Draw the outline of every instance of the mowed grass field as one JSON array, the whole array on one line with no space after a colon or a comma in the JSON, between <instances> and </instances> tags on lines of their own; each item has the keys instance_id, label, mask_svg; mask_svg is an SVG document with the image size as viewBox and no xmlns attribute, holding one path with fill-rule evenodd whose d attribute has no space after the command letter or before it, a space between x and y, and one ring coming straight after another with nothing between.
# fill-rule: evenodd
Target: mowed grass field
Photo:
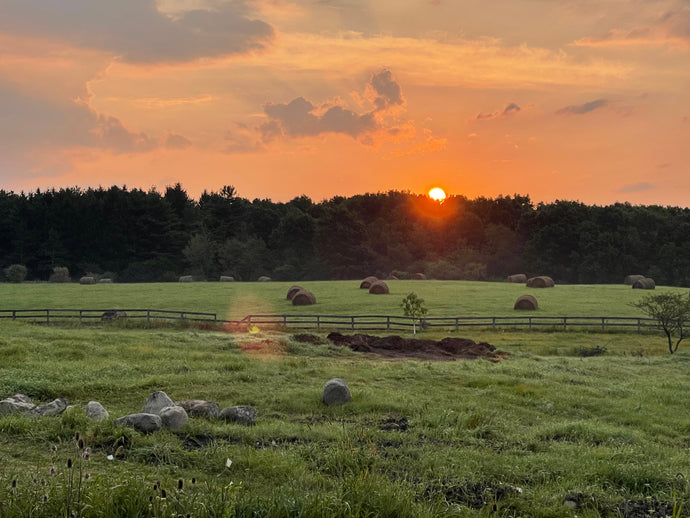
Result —
<instances>
[{"instance_id":1,"label":"mowed grass field","mask_svg":"<svg viewBox=\"0 0 690 518\"><path fill-rule=\"evenodd\" d=\"M39 404L64 396L75 406L56 419L0 415L0 516L171 516L516 517L686 517L690 508L690 353L684 342L676 355L668 354L664 337L658 333L542 332L460 329L461 336L490 343L509 354L503 362L388 360L331 345L322 333L314 333L316 343L302 343L293 333L259 329L251 333L229 333L177 327L131 328L99 323L79 327L43 326L2 320L0 330L0 398L23 392ZM41 308L149 308L215 312L233 319L256 313L401 314L400 301L411 290L426 300L430 316L510 316L516 296L530 292L539 299L539 314L558 316L642 316L628 304L649 293L622 286L561 286L537 291L506 283L391 281L391 295L371 296L355 282L303 283L317 295L317 306L293 308L284 298L290 283L107 285L0 285L4 309ZM181 432L162 431L147 435L112 425L112 418L139 411L154 390L164 390L173 400L209 399L223 407L242 404L254 406L260 416L253 427L194 417ZM353 397L346 405L327 407L320 401L324 383L335 376L347 381ZM111 420L96 424L85 417L84 406L93 399L101 402L111 414ZM437 339L458 334L438 330L418 336ZM86 460L74 437L77 433L90 452Z\"/></svg>"},{"instance_id":2,"label":"mowed grass field","mask_svg":"<svg viewBox=\"0 0 690 518\"><path fill-rule=\"evenodd\" d=\"M546 316L645 316L629 304L651 292L644 290L634 290L625 285L560 285L547 289L528 288L524 285L502 282L439 281L388 281L390 295L373 295L359 288L360 281L324 281L299 283L315 294L318 304L311 306L293 306L285 296L293 283L283 282L251 283L163 283L141 284L100 284L92 285L39 283L35 284L0 284L0 309L93 309L120 308L178 310L208 312L217 314L219 319L238 320L250 314L391 315L402 315L401 300L412 291L423 299L431 317L478 316L511 316L516 314L513 308L516 299L522 294L532 294L538 299L539 309L531 314ZM657 287L656 292L669 291L688 292L687 288Z\"/></svg>"}]
</instances>

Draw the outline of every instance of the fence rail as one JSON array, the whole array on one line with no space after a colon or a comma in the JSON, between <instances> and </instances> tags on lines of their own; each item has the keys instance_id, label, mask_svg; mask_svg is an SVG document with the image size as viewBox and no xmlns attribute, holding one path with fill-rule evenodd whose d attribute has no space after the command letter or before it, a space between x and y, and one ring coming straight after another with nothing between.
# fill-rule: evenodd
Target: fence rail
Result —
<instances>
[{"instance_id":1,"label":"fence rail","mask_svg":"<svg viewBox=\"0 0 690 518\"><path fill-rule=\"evenodd\" d=\"M38 309L0 310L0 319L20 320L49 325L61 321L69 321L83 323L114 320L153 321L172 321L214 324L242 330L251 326L264 327L279 327L301 329L320 329L397 331L410 329L415 325L426 329L437 328L449 329L472 328L510 328L521 330L585 328L603 330L625 330L639 332L656 328L656 320L648 318L628 317L529 316L461 317L433 317L414 322L411 317L384 315L283 315L249 315L241 320L220 320L215 313L168 310L144 309Z\"/></svg>"}]
</instances>

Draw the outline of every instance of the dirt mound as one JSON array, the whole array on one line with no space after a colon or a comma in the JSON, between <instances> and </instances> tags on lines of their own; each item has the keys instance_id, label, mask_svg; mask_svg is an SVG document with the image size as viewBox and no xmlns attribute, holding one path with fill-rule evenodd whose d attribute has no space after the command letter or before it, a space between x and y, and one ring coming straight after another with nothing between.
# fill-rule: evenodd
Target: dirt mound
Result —
<instances>
[{"instance_id":1,"label":"dirt mound","mask_svg":"<svg viewBox=\"0 0 690 518\"><path fill-rule=\"evenodd\" d=\"M334 345L346 346L355 351L373 353L392 358L413 358L431 360L477 359L482 358L495 362L504 359L507 353L497 351L493 345L486 343L477 343L469 339L457 338L445 338L439 341L420 339L403 338L399 336L389 336L381 337L362 334L344 335L333 331L327 337Z\"/></svg>"}]
</instances>

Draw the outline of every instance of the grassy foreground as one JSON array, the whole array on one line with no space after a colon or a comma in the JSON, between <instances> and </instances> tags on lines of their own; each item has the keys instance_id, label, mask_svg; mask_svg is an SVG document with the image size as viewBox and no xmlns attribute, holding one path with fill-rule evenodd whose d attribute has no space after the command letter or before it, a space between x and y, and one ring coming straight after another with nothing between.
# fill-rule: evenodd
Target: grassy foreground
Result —
<instances>
[{"instance_id":1,"label":"grassy foreground","mask_svg":"<svg viewBox=\"0 0 690 518\"><path fill-rule=\"evenodd\" d=\"M252 334L231 334L190 329L125 329L112 325L71 329L0 322L0 397L24 392L39 403L65 396L75 406L57 418L0 417L0 517L250 516L419 517L446 516L557 517L686 516L690 505L690 413L690 353L665 354L661 336L616 333L474 332L461 336L491 343L512 354L505 361L387 361L327 345L299 343L292 334L264 331ZM224 406L247 404L255 406L261 416L253 427L195 418L181 433L159 432L147 435L86 419L83 408L89 400L101 401L113 418L140 411L148 395L162 389L173 399L210 399ZM326 407L320 402L324 383L335 376L347 381L354 397L346 406ZM425 332L423 338L441 338Z\"/></svg>"}]
</instances>

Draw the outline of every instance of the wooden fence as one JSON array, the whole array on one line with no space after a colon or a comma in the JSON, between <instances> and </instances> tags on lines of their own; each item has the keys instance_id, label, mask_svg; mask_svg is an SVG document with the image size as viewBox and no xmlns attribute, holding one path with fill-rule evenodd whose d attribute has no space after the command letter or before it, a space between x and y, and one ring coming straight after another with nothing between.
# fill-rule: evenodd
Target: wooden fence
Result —
<instances>
[{"instance_id":1,"label":"wooden fence","mask_svg":"<svg viewBox=\"0 0 690 518\"><path fill-rule=\"evenodd\" d=\"M220 320L215 313L146 309L26 309L22 310L0 310L0 319L22 320L49 325L61 321L84 323L120 319L151 322L156 321L175 321L193 324L210 324L244 330L250 326L321 330L383 331L406 330L413 328L413 319L409 317L382 315L250 315L241 320ZM634 331L640 334L643 330L656 329L656 320L648 318L625 317L522 316L502 317L442 317L426 318L416 322L417 327L428 329L437 328L458 330L462 328L478 328L530 330L544 329L549 330L587 329L607 331L612 330Z\"/></svg>"}]
</instances>

